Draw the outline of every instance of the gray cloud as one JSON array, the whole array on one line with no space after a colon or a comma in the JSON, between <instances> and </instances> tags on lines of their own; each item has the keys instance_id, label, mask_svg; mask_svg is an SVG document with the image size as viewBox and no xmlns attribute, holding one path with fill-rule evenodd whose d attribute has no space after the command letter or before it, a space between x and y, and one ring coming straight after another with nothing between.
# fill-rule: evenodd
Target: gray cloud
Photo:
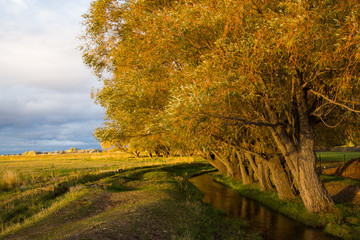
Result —
<instances>
[{"instance_id":1,"label":"gray cloud","mask_svg":"<svg viewBox=\"0 0 360 240\"><path fill-rule=\"evenodd\" d=\"M94 104L90 97L91 88L99 85L96 79L82 63L80 52L75 49L81 43L75 39L80 33L81 14L90 6L90 0L64 1L28 0L0 0L0 140L0 154L33 150L61 150L69 147L88 148L99 147L92 134L93 130L101 124L104 115L102 109Z\"/></svg>"},{"instance_id":2,"label":"gray cloud","mask_svg":"<svg viewBox=\"0 0 360 240\"><path fill-rule=\"evenodd\" d=\"M101 125L103 114L102 108L93 104L89 97L89 93L52 91L44 89L16 87L0 90L0 153L11 152L22 152L28 150L51 150L55 149L60 150L68 147L89 148L100 147L95 142L92 133L96 127Z\"/></svg>"}]
</instances>

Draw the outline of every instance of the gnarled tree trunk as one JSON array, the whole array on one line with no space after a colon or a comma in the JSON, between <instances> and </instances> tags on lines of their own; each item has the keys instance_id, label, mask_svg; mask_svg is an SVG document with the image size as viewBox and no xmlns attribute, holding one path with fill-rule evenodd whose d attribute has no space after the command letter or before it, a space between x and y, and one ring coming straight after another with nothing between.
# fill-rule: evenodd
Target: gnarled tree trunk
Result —
<instances>
[{"instance_id":1,"label":"gnarled tree trunk","mask_svg":"<svg viewBox=\"0 0 360 240\"><path fill-rule=\"evenodd\" d=\"M227 173L227 168L220 160L216 159L215 155L211 153L208 151L205 152L203 156L207 159L209 163L217 169L218 169L220 173L225 174Z\"/></svg>"},{"instance_id":2,"label":"gnarled tree trunk","mask_svg":"<svg viewBox=\"0 0 360 240\"><path fill-rule=\"evenodd\" d=\"M276 156L275 156L268 161L267 160L267 164L270 169L272 175L272 180L276 188L278 195L279 199L291 199L295 198L296 194L296 193L289 175L288 175L286 171L281 163L281 161L280 157Z\"/></svg>"},{"instance_id":3,"label":"gnarled tree trunk","mask_svg":"<svg viewBox=\"0 0 360 240\"><path fill-rule=\"evenodd\" d=\"M310 132L310 137L303 136L302 142L299 155L299 187L300 195L306 208L313 212L319 212L323 211L327 209L333 205L333 201L328 193L321 180L317 172L315 167L316 161L316 155L313 148L314 145L312 137L311 139L312 132Z\"/></svg>"},{"instance_id":4,"label":"gnarled tree trunk","mask_svg":"<svg viewBox=\"0 0 360 240\"><path fill-rule=\"evenodd\" d=\"M258 163L258 165L255 161L254 157L249 153L245 153L245 155L247 158L253 171L254 171L257 178L259 182L260 186L260 190L263 191L267 190L271 190L273 189L272 187L269 179L266 178L268 177L265 173L264 167L263 166L261 162Z\"/></svg>"},{"instance_id":5,"label":"gnarled tree trunk","mask_svg":"<svg viewBox=\"0 0 360 240\"><path fill-rule=\"evenodd\" d=\"M248 170L246 168L246 163L244 157L244 155L238 152L237 151L237 156L239 160L239 168L241 173L242 183L245 185L249 184L254 182L252 178L253 177L250 177Z\"/></svg>"},{"instance_id":6,"label":"gnarled tree trunk","mask_svg":"<svg viewBox=\"0 0 360 240\"><path fill-rule=\"evenodd\" d=\"M320 179L315 169L316 157L314 150L314 132L307 107L307 100L305 91L301 86L297 86L296 98L297 108L294 114L297 114L298 123L293 131L297 133L296 138L290 137L284 126L280 125L270 128L271 133L278 147L282 153L299 188L300 195L307 210L311 212L320 212L325 211L334 204L332 200ZM265 104L270 121L275 124L279 122L278 116L274 113L269 105Z\"/></svg>"}]
</instances>

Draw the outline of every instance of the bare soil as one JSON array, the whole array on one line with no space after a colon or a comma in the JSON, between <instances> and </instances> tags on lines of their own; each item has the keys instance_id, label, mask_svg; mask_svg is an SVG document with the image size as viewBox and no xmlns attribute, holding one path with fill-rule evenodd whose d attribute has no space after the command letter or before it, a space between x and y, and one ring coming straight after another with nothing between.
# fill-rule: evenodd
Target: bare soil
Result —
<instances>
[{"instance_id":1,"label":"bare soil","mask_svg":"<svg viewBox=\"0 0 360 240\"><path fill-rule=\"evenodd\" d=\"M360 205L360 185L349 181L338 182L336 181L329 182L325 182L325 186L330 194L336 202L342 202L355 204ZM347 178L360 179L360 158L356 159L353 159L337 167L322 170L322 174L334 176L339 176Z\"/></svg>"},{"instance_id":2,"label":"bare soil","mask_svg":"<svg viewBox=\"0 0 360 240\"><path fill-rule=\"evenodd\" d=\"M325 183L325 186L331 196L334 200L335 202L342 203L350 203L358 205L360 205L360 185L342 183L334 182L327 182L329 183Z\"/></svg>"},{"instance_id":3,"label":"bare soil","mask_svg":"<svg viewBox=\"0 0 360 240\"><path fill-rule=\"evenodd\" d=\"M339 166L334 168L325 169L321 172L324 174L329 175L335 175L350 178L360 179L360 158L356 158L358 159L353 159Z\"/></svg>"}]
</instances>

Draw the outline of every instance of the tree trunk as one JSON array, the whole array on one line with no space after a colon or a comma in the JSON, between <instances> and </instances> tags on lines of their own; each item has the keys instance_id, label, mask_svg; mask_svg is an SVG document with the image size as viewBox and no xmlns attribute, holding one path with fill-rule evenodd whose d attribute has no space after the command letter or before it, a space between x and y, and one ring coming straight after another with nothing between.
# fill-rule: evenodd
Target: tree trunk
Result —
<instances>
[{"instance_id":1,"label":"tree trunk","mask_svg":"<svg viewBox=\"0 0 360 240\"><path fill-rule=\"evenodd\" d=\"M315 138L313 125L309 116L308 101L306 91L300 85L302 81L298 81L296 96L298 106L299 128L299 153L298 157L299 171L299 189L301 197L307 210L311 212L320 212L326 210L334 204L316 171L315 165L316 163L316 155L314 149ZM302 73L298 72L300 79L302 78Z\"/></svg>"},{"instance_id":2,"label":"tree trunk","mask_svg":"<svg viewBox=\"0 0 360 240\"><path fill-rule=\"evenodd\" d=\"M334 204L318 175L315 168L316 156L314 150L314 137L313 127L310 120L309 111L306 106L307 102L305 91L299 85L296 95L298 120L299 122L297 129L292 131L300 134L296 140L290 137L284 126L279 125L270 129L272 135L279 148L282 153L299 188L300 195L306 208L310 212L318 212L325 211ZM281 122L268 104L265 104L270 121L274 124Z\"/></svg>"},{"instance_id":3,"label":"tree trunk","mask_svg":"<svg viewBox=\"0 0 360 240\"><path fill-rule=\"evenodd\" d=\"M227 172L227 168L222 162L217 159L216 159L215 155L209 152L206 152L205 154L206 158L211 165L213 166L217 169L218 169L221 174L226 174Z\"/></svg>"},{"instance_id":4,"label":"tree trunk","mask_svg":"<svg viewBox=\"0 0 360 240\"><path fill-rule=\"evenodd\" d=\"M131 151L133 152L129 152L136 158L140 158L140 153L142 152L136 151Z\"/></svg>"},{"instance_id":5,"label":"tree trunk","mask_svg":"<svg viewBox=\"0 0 360 240\"><path fill-rule=\"evenodd\" d=\"M239 168L241 173L242 183L245 185L249 184L253 182L252 179L249 174L246 168L244 156L238 152L237 151L237 155L239 160Z\"/></svg>"},{"instance_id":6,"label":"tree trunk","mask_svg":"<svg viewBox=\"0 0 360 240\"><path fill-rule=\"evenodd\" d=\"M260 186L260 190L263 191L267 190L271 190L272 188L271 184L268 183L270 182L267 178L266 180L266 175L264 169L261 162L258 164L256 164L253 156L249 153L245 153L245 155L247 158L253 171L254 171L257 178L259 182Z\"/></svg>"},{"instance_id":7,"label":"tree trunk","mask_svg":"<svg viewBox=\"0 0 360 240\"><path fill-rule=\"evenodd\" d=\"M230 160L231 162L234 173L233 179L234 178L235 180L239 180L241 177L241 172L239 166L240 161L236 153L236 150L234 149L231 154Z\"/></svg>"},{"instance_id":8,"label":"tree trunk","mask_svg":"<svg viewBox=\"0 0 360 240\"><path fill-rule=\"evenodd\" d=\"M259 170L263 173L261 173L264 177L265 185L267 190L275 191L274 186L271 181L270 174L270 170L265 161L260 161L258 164L260 168Z\"/></svg>"},{"instance_id":9,"label":"tree trunk","mask_svg":"<svg viewBox=\"0 0 360 240\"><path fill-rule=\"evenodd\" d=\"M298 160L298 151L295 144L292 142L285 129L285 127L281 126L279 126L275 128L270 128L270 131L277 145L277 146L284 157L285 160L294 178L295 184L298 185L299 183L299 172L298 165L299 167Z\"/></svg>"},{"instance_id":10,"label":"tree trunk","mask_svg":"<svg viewBox=\"0 0 360 240\"><path fill-rule=\"evenodd\" d=\"M299 180L300 178L299 187L300 195L306 208L307 209L312 212L321 212L327 209L334 204L331 198L323 184L315 168L316 158L314 151L310 151L307 147L303 147L303 148L299 155ZM311 148L313 146L307 146Z\"/></svg>"},{"instance_id":11,"label":"tree trunk","mask_svg":"<svg viewBox=\"0 0 360 240\"><path fill-rule=\"evenodd\" d=\"M213 152L215 155L216 159L217 159L225 165L227 169L227 176L230 177L235 178L236 174L236 169L234 167L232 162L231 161L229 156L227 156L222 152L217 151L213 151Z\"/></svg>"},{"instance_id":12,"label":"tree trunk","mask_svg":"<svg viewBox=\"0 0 360 240\"><path fill-rule=\"evenodd\" d=\"M293 187L292 182L289 176L282 165L281 162L280 158L276 155L275 157L268 161L267 163L270 169L272 177L272 179L277 191L279 199L294 199L296 195L295 189Z\"/></svg>"}]
</instances>

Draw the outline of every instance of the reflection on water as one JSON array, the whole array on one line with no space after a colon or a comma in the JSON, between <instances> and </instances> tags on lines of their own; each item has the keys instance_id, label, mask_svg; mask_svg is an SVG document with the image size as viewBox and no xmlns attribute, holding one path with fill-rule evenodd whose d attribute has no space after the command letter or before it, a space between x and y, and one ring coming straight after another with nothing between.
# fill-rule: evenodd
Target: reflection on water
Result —
<instances>
[{"instance_id":1,"label":"reflection on water","mask_svg":"<svg viewBox=\"0 0 360 240\"><path fill-rule=\"evenodd\" d=\"M240 218L249 222L249 230L255 232L262 232L264 236L264 239L271 240L325 240L335 239L326 235L320 230L306 227L295 221L289 219L280 214L273 211L252 200L246 199L233 190L218 183L214 182L211 175L207 174L198 176L191 179L191 182L205 194L203 201L210 203L216 208L224 209L227 213L228 217L236 218Z\"/></svg>"}]
</instances>

